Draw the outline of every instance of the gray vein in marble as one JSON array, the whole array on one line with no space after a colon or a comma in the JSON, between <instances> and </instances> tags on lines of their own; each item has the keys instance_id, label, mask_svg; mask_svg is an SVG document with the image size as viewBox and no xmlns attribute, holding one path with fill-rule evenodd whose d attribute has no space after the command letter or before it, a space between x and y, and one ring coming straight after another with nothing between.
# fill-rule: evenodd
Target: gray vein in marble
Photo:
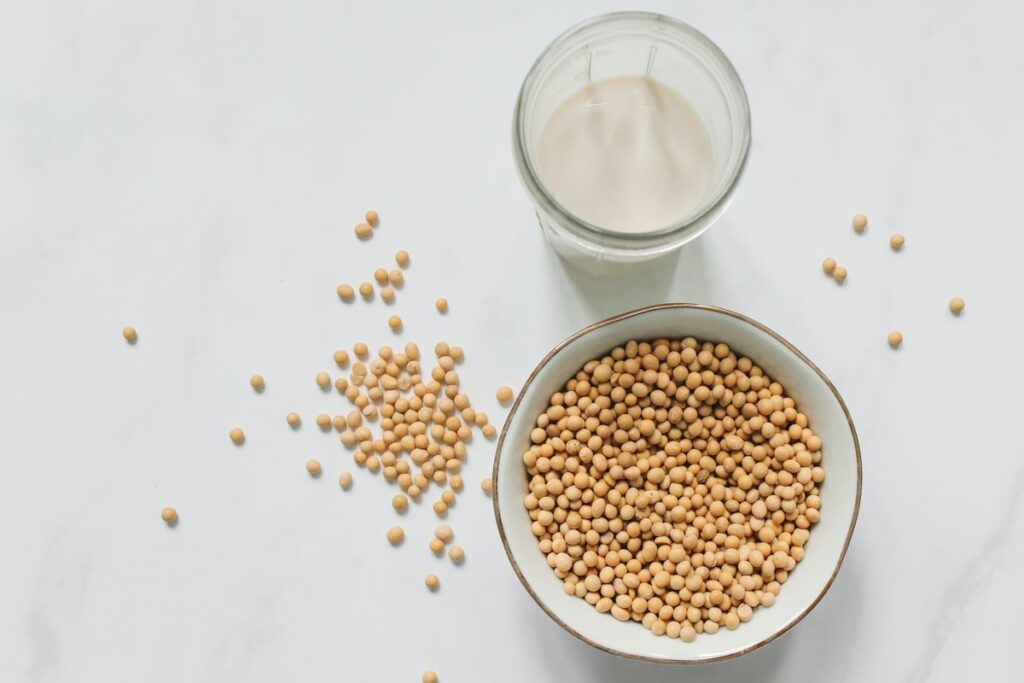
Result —
<instances>
[{"instance_id":1,"label":"gray vein in marble","mask_svg":"<svg viewBox=\"0 0 1024 683\"><path fill-rule=\"evenodd\" d=\"M280 626L276 620L278 601L276 596L268 595L252 601L249 606L252 610L243 618L237 619L235 625L224 633L208 652L206 657L208 674L203 679L212 682L234 681L243 682L253 679L252 667L256 664L257 657L261 649L273 640L274 633Z\"/></svg>"},{"instance_id":2,"label":"gray vein in marble","mask_svg":"<svg viewBox=\"0 0 1024 683\"><path fill-rule=\"evenodd\" d=\"M1006 506L1003 514L989 536L983 540L975 557L983 557L981 561L964 563L961 570L936 600L943 608L927 628L927 635L924 649L918 657L906 680L910 683L922 683L931 679L934 663L947 641L954 632L968 605L980 589L990 584L991 578L1009 548L1015 524L1018 520L1024 488L1024 465L1018 469L1006 496Z\"/></svg>"},{"instance_id":3,"label":"gray vein in marble","mask_svg":"<svg viewBox=\"0 0 1024 683\"><path fill-rule=\"evenodd\" d=\"M27 680L34 682L59 680L58 668L60 663L62 642L58 630L58 624L73 624L81 609L85 603L93 566L87 558L72 556L65 530L54 535L46 549L38 566L42 568L36 579L26 620L25 632L29 640L30 662L27 672Z\"/></svg>"}]
</instances>

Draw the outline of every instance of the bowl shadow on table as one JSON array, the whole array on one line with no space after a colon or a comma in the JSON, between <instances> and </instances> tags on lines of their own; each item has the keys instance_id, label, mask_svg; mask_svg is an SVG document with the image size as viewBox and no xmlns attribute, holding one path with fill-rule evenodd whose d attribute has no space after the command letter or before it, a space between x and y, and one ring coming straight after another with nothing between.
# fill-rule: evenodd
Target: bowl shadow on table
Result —
<instances>
[{"instance_id":1,"label":"bowl shadow on table","mask_svg":"<svg viewBox=\"0 0 1024 683\"><path fill-rule=\"evenodd\" d=\"M816 608L789 631L770 643L746 655L716 663L688 665L657 664L624 658L595 649L565 632L550 621L540 630L533 630L540 650L547 650L546 656L562 661L564 680L578 680L590 683L631 683L641 681L645 683L733 683L737 681L759 681L765 683L787 683L794 680L840 680L850 672L852 658L859 647L855 641L863 615L863 575L856 557L847 556L839 578Z\"/></svg>"},{"instance_id":2,"label":"bowl shadow on table","mask_svg":"<svg viewBox=\"0 0 1024 683\"><path fill-rule=\"evenodd\" d=\"M605 265L600 272L591 272L552 254L553 267L566 286L576 291L579 299L587 306L586 319L593 322L636 308L669 301L707 302L714 282L707 275L707 248L699 239L684 246L681 250L667 254L652 260L636 263Z\"/></svg>"}]
</instances>

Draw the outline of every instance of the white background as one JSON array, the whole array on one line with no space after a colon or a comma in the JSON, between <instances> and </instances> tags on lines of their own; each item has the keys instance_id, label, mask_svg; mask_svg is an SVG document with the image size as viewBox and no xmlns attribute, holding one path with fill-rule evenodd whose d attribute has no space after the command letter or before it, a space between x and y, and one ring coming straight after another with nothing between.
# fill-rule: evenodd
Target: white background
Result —
<instances>
[{"instance_id":1,"label":"white background","mask_svg":"<svg viewBox=\"0 0 1024 683\"><path fill-rule=\"evenodd\" d=\"M0 1L0 650L0 681L415 681L430 667L447 683L487 681L1012 680L1019 674L1024 474L1020 441L1022 317L1020 173L1024 64L1020 9L1015 4L931 2L528 2L98 1L89 3ZM406 320L404 339L459 342L468 352L461 374L474 401L500 423L494 389L519 384L549 347L581 326L629 308L665 301L696 301L734 308L770 325L816 361L844 393L861 435L865 479L860 521L839 579L816 610L780 641L740 660L684 670L631 662L593 651L552 624L520 588L500 548L490 506L476 485L489 470L493 445L480 439L471 446L465 493L449 517L468 560L458 569L425 547L436 518L425 504L405 515L407 542L395 551L383 534L396 521L385 482L358 469L352 492L337 487L338 472L355 467L336 439L312 427L313 415L347 405L312 384L338 346L391 341L383 303L340 305L334 286L366 279L400 247L414 260L394 308ZM509 132L514 96L531 62L551 38L574 22L600 12L628 8L664 10L704 30L732 58L750 94L754 144L746 175L724 220L668 264L598 280L569 270L546 248L513 169ZM382 226L369 244L355 241L351 225L371 206L381 212ZM840 289L819 272L827 254L849 267L849 284ZM854 236L848 220L856 209L870 214L869 232ZM168 503L179 508L180 525L169 530L158 517ZM895 353L884 341L889 329L902 328L907 342ZM421 585L426 572L439 573L443 589L432 596ZM257 370L267 378L266 394L254 395L246 381ZM968 300L960 320L945 309L952 294ZM326 473L311 481L302 464L315 455ZM283 423L290 409L307 418L298 434ZM886 246L891 231L907 234L902 254ZM237 424L249 439L238 449L225 436ZM141 335L133 348L119 334L129 322ZM431 305L442 294L452 303L446 318Z\"/></svg>"}]
</instances>

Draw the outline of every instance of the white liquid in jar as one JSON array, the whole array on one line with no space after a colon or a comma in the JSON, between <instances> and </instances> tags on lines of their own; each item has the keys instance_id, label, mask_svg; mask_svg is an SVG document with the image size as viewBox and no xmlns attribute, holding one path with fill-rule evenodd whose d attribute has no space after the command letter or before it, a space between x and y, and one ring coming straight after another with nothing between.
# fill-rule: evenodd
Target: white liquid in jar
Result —
<instances>
[{"instance_id":1,"label":"white liquid in jar","mask_svg":"<svg viewBox=\"0 0 1024 683\"><path fill-rule=\"evenodd\" d=\"M677 92L649 78L641 76L612 79L591 83L558 105L545 125L536 151L543 182L556 200L577 217L602 228L627 234L664 229L689 217L704 201L712 172L709 136L698 114Z\"/></svg>"}]
</instances>

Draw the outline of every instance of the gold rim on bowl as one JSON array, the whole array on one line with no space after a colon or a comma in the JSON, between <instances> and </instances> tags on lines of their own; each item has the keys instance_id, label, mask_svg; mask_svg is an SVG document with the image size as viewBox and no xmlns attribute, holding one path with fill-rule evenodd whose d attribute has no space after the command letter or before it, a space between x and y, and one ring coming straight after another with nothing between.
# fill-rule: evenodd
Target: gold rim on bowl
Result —
<instances>
[{"instance_id":1,"label":"gold rim on bowl","mask_svg":"<svg viewBox=\"0 0 1024 683\"><path fill-rule=\"evenodd\" d=\"M569 336L549 351L533 370L522 387L508 414L497 443L492 471L492 501L497 526L506 555L519 581L537 604L553 621L573 636L596 649L629 659L662 664L703 664L729 660L752 652L770 643L787 632L815 608L833 584L844 560L858 518L862 487L862 461L857 433L848 408L832 381L806 356L785 338L761 323L735 311L715 306L691 303L666 303L635 309L592 324ZM524 576L511 550L502 521L499 503L499 467L503 448L509 427L527 391L538 374L556 354L571 343L595 330L613 323L654 311L665 309L693 309L709 311L734 318L750 325L774 338L816 374L826 385L835 397L843 412L852 436L856 461L856 493L853 512L841 551L831 575L815 599L792 619L767 637L752 645L733 652L705 658L671 658L653 657L626 652L600 644L583 635L562 620L536 593Z\"/></svg>"}]
</instances>

